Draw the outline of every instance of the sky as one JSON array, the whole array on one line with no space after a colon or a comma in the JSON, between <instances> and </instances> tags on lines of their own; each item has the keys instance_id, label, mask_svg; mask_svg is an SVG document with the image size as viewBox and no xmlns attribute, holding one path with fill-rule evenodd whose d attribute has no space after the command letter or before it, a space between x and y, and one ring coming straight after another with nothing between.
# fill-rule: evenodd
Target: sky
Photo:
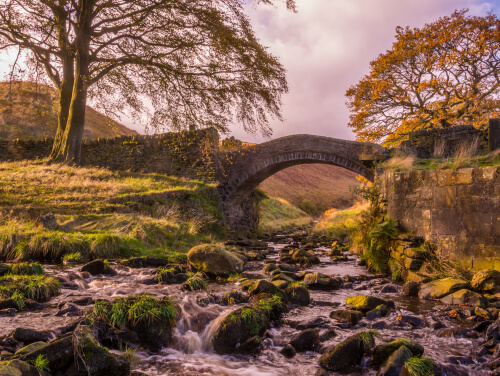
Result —
<instances>
[{"instance_id":1,"label":"sky","mask_svg":"<svg viewBox=\"0 0 500 376\"><path fill-rule=\"evenodd\" d=\"M356 84L369 70L369 62L392 47L396 26L420 27L442 16L450 15L456 9L469 8L472 15L485 15L488 10L500 15L500 0L296 0L298 13L292 13L283 6L250 5L247 10L256 34L263 45L278 57L287 70L289 92L283 98L283 109L284 121L272 120L273 138L294 134L306 133L353 140L355 136L348 126L349 113L346 106L345 92L351 86ZM236 138L251 142L261 142L266 140L260 135L249 135L235 124L232 133ZM0 54L0 77L4 76L11 57ZM122 123L143 133L141 129L135 126L127 118L121 118Z\"/></svg>"}]
</instances>

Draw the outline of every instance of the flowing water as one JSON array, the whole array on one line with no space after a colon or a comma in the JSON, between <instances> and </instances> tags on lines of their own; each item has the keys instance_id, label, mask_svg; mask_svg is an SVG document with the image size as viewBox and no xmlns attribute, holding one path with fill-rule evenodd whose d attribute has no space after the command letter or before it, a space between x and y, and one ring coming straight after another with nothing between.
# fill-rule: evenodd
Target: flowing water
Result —
<instances>
[{"instance_id":1,"label":"flowing water","mask_svg":"<svg viewBox=\"0 0 500 376\"><path fill-rule=\"evenodd\" d=\"M356 257L349 254L349 261L334 263L326 255L327 249L319 247L316 251L322 263L307 270L334 276L367 276L365 281L353 283L352 287L331 291L311 291L312 305L305 307L295 307L285 314L281 322L267 331L262 342L264 348L256 357L246 356L221 356L214 353L211 342L217 326L227 313L241 306L199 305L196 301L209 295L205 292L186 292L181 290L179 285L143 284L152 278L155 268L134 269L115 265L117 276L85 277L79 272L80 267L64 267L46 266L47 273L63 278L66 282L61 294L50 301L42 311L22 312L12 317L0 317L0 337L18 327L51 330L54 336L64 331L64 327L83 314L86 307L82 302L88 297L94 299L112 299L116 297L142 293L175 297L182 312L181 319L174 330L174 336L171 346L155 353L140 350L135 354L133 368L148 375L220 375L267 376L276 375L297 376L314 375L319 369L318 360L321 352L359 331L378 323L393 323L398 316L409 315L416 316L427 323L420 330L407 327L387 329L380 325L378 342L401 338L415 340L425 347L425 355L440 363L460 365L468 375L488 375L475 362L475 358L471 354L481 340L464 338L436 337L435 323L439 322L449 328L468 324L436 316L435 303L401 296L397 294L382 294L377 291L390 281L369 275L364 267L358 266ZM395 301L396 308L385 317L371 321L365 318L354 327L349 328L329 318L331 310L345 308L346 297L361 294L369 294ZM319 352L300 353L288 360L279 352L300 329L313 321L312 326L321 329L320 335L333 328L337 335L322 344ZM209 293L219 295L239 288L238 283L210 283L208 289ZM248 278L257 278L261 275L264 262L251 261L246 265L244 275ZM279 250L286 244L269 243L268 259L277 259ZM349 375L376 375L376 370L359 368L350 371ZM65 313L65 303L77 302L76 309Z\"/></svg>"}]
</instances>

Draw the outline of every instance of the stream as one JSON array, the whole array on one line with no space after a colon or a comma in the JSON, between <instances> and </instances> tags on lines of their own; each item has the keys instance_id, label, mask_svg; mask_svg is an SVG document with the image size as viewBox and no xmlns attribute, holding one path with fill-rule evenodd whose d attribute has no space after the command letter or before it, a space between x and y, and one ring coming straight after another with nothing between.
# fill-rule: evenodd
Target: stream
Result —
<instances>
[{"instance_id":1,"label":"stream","mask_svg":"<svg viewBox=\"0 0 500 376\"><path fill-rule=\"evenodd\" d=\"M255 357L239 355L223 356L214 353L211 342L218 323L231 311L243 305L222 306L210 303L210 295L206 292L188 292L181 290L179 285L147 284L155 273L155 268L133 268L112 264L118 275L93 277L79 271L81 266L65 266L45 265L46 273L57 277L65 281L60 295L50 300L41 311L19 312L14 316L0 317L0 337L8 334L18 327L51 330L54 336L58 335L77 318L82 317L86 308L90 308L95 299L107 299L134 294L147 293L160 297L168 295L176 299L182 312L181 319L174 330L174 337L171 346L155 353L138 349L134 355L133 370L152 376L161 375L222 375L263 376L279 375L294 376L315 375L320 368L318 361L321 353L359 331L375 327L379 333L378 343L404 338L419 342L425 349L425 355L450 368L450 375L488 375L492 372L485 370L475 358L474 353L482 339L437 335L439 328L470 328L476 323L453 319L443 315L438 302L424 301L414 297L405 297L397 293L400 287L386 278L368 273L365 267L359 266L357 257L347 252L348 261L334 262L328 256L329 248L319 247L314 250L322 263L304 270L342 277L346 275L353 277L354 282L344 284L344 288L332 291L310 290L312 303L305 307L292 307L275 326L268 329L262 342L263 350ZM330 318L330 311L345 308L346 297L367 294L395 301L396 310L390 310L387 316L371 320L364 317L357 325L349 327ZM279 352L290 340L292 336L306 328L320 328L320 339L324 333L334 333L330 338L322 342L318 351L299 352L292 358L286 358ZM291 243L292 239L285 238L278 243L268 243L268 253L265 260L247 262L242 276L251 279L269 278L262 271L265 264L277 259L280 249ZM207 291L218 296L241 287L237 282L210 282ZM393 324L399 317L410 317L422 325L405 325L395 328ZM354 375L376 375L376 370L360 367L347 374Z\"/></svg>"}]
</instances>

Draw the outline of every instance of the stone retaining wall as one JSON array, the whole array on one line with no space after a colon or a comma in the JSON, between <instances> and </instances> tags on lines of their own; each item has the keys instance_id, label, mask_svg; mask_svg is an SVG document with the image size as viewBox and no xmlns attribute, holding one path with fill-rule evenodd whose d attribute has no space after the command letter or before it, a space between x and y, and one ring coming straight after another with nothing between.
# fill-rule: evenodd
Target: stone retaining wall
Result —
<instances>
[{"instance_id":1,"label":"stone retaining wall","mask_svg":"<svg viewBox=\"0 0 500 376\"><path fill-rule=\"evenodd\" d=\"M482 168L466 168L455 170L421 170L406 172L384 172L377 178L381 195L387 202L388 215L397 219L403 228L435 244L447 258L462 261L475 269L494 267L500 270L500 167L484 167Z\"/></svg>"}]
</instances>

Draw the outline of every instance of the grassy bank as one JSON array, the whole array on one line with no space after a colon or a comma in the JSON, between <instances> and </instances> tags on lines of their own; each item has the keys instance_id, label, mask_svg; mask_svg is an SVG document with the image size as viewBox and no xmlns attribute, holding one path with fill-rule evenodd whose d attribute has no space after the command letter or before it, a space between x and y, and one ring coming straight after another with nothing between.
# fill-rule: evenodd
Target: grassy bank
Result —
<instances>
[{"instance_id":1,"label":"grassy bank","mask_svg":"<svg viewBox=\"0 0 500 376\"><path fill-rule=\"evenodd\" d=\"M217 240L215 236L223 234L217 193L214 185L160 174L145 174L93 168L74 167L60 164L49 164L43 161L31 162L0 163L0 258L8 260L32 259L43 260L58 260L67 254L77 252L85 258L103 258L144 254L171 255L184 253L191 247L202 242ZM38 217L48 213L54 213L57 224L50 229L37 224Z\"/></svg>"},{"instance_id":2,"label":"grassy bank","mask_svg":"<svg viewBox=\"0 0 500 376\"><path fill-rule=\"evenodd\" d=\"M347 242L359 225L358 218L361 212L367 209L369 204L367 202L361 203L358 202L350 208L343 210L331 209L327 211L321 216L312 229L313 234L324 235L343 242Z\"/></svg>"},{"instance_id":3,"label":"grassy bank","mask_svg":"<svg viewBox=\"0 0 500 376\"><path fill-rule=\"evenodd\" d=\"M274 233L282 231L286 231L307 226L311 224L313 220L307 213L294 206L282 199L277 198L265 197L260 204L260 214L259 233Z\"/></svg>"}]
</instances>

